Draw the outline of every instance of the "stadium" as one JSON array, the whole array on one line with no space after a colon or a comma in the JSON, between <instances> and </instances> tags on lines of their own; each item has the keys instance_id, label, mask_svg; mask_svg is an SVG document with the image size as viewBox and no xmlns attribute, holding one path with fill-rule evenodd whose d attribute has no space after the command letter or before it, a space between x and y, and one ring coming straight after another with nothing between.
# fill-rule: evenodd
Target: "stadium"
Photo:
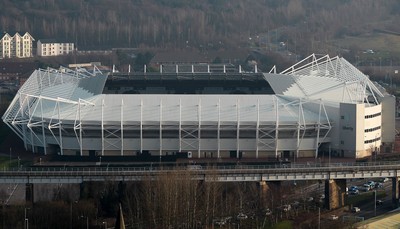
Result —
<instances>
[{"instance_id":1,"label":"stadium","mask_svg":"<svg viewBox=\"0 0 400 229\"><path fill-rule=\"evenodd\" d=\"M130 76L124 77L118 87L114 86L118 80L107 81L111 77L95 68L91 72L81 69L72 70L65 68L36 70L19 90L2 118L5 123L23 140L26 149L39 154L86 156L153 156L160 157L175 156L193 158L286 158L315 157L329 151L333 155L342 157L363 158L378 152L390 151L395 138L395 98L343 58L312 55L278 74L274 68L268 73L252 73L238 72L231 75L224 71L218 73L207 71L200 73L142 73L140 79ZM145 84L153 84L152 88Z\"/></svg>"}]
</instances>

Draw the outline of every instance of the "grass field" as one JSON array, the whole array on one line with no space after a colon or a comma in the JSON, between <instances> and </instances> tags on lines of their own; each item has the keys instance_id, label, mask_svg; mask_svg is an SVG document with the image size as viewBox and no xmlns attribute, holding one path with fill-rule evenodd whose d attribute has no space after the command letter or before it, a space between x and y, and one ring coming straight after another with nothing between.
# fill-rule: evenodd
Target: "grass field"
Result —
<instances>
[{"instance_id":1,"label":"grass field","mask_svg":"<svg viewBox=\"0 0 400 229\"><path fill-rule=\"evenodd\" d=\"M335 44L345 48L348 48L352 46L358 46L361 50L370 49L375 50L383 52L392 52L396 50L400 50L400 36L390 34L376 33L371 33L373 34L357 37L347 37L343 39L335 40L334 43Z\"/></svg>"}]
</instances>

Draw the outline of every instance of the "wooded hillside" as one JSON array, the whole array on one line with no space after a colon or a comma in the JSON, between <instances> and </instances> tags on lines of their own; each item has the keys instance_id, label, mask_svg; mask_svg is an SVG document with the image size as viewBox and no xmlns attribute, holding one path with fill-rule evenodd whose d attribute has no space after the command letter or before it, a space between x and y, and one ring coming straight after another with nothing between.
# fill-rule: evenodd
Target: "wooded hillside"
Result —
<instances>
[{"instance_id":1,"label":"wooded hillside","mask_svg":"<svg viewBox=\"0 0 400 229\"><path fill-rule=\"evenodd\" d=\"M15 31L30 32L36 40L47 38L65 39L76 43L79 49L119 47L142 47L173 48L192 47L199 48L224 46L228 47L244 45L250 37L277 29L281 30L279 37L300 47L308 47L311 41L323 41L347 35L355 35L373 30L377 28L400 32L399 24L395 19L400 14L400 2L396 0L377 1L373 0L336 0L332 1L308 0L208 0L201 1L185 0L31 0L0 0L1 11L0 16L0 29L11 33Z\"/></svg>"}]
</instances>

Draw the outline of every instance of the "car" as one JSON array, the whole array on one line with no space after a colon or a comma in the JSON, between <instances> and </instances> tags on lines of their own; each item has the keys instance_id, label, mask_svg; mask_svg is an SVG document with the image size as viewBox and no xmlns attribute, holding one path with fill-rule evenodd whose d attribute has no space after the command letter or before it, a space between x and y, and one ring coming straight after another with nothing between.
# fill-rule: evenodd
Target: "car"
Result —
<instances>
[{"instance_id":1,"label":"car","mask_svg":"<svg viewBox=\"0 0 400 229\"><path fill-rule=\"evenodd\" d=\"M363 191L365 191L366 192L370 190L371 190L371 189L370 185L366 184L365 184L358 190Z\"/></svg>"},{"instance_id":2,"label":"car","mask_svg":"<svg viewBox=\"0 0 400 229\"><path fill-rule=\"evenodd\" d=\"M354 207L350 210L355 213L360 212L361 209L358 207Z\"/></svg>"},{"instance_id":3,"label":"car","mask_svg":"<svg viewBox=\"0 0 400 229\"><path fill-rule=\"evenodd\" d=\"M389 181L389 178L385 177L380 180L382 183L388 182L386 181Z\"/></svg>"},{"instance_id":4,"label":"car","mask_svg":"<svg viewBox=\"0 0 400 229\"><path fill-rule=\"evenodd\" d=\"M272 211L268 208L267 207L265 215L268 216L270 216L272 213Z\"/></svg>"},{"instance_id":5,"label":"car","mask_svg":"<svg viewBox=\"0 0 400 229\"><path fill-rule=\"evenodd\" d=\"M340 218L336 215L333 214L329 216L329 219L332 220L337 220Z\"/></svg>"},{"instance_id":6,"label":"car","mask_svg":"<svg viewBox=\"0 0 400 229\"><path fill-rule=\"evenodd\" d=\"M351 186L349 190L351 191L356 190L358 190L358 186L352 186L352 188Z\"/></svg>"},{"instance_id":7,"label":"car","mask_svg":"<svg viewBox=\"0 0 400 229\"><path fill-rule=\"evenodd\" d=\"M222 218L220 219L216 219L214 222L216 225L221 226L226 224L226 220Z\"/></svg>"},{"instance_id":8,"label":"car","mask_svg":"<svg viewBox=\"0 0 400 229\"><path fill-rule=\"evenodd\" d=\"M375 188L383 188L384 187L383 184L384 183L378 182L376 183L375 184Z\"/></svg>"},{"instance_id":9,"label":"car","mask_svg":"<svg viewBox=\"0 0 400 229\"><path fill-rule=\"evenodd\" d=\"M377 200L376 203L376 205L383 205L383 200Z\"/></svg>"},{"instance_id":10,"label":"car","mask_svg":"<svg viewBox=\"0 0 400 229\"><path fill-rule=\"evenodd\" d=\"M368 181L367 184L372 188L376 187L375 186L375 182L373 181Z\"/></svg>"},{"instance_id":11,"label":"car","mask_svg":"<svg viewBox=\"0 0 400 229\"><path fill-rule=\"evenodd\" d=\"M282 208L284 212L287 212L291 210L291 205L289 204L285 205L284 204Z\"/></svg>"},{"instance_id":12,"label":"car","mask_svg":"<svg viewBox=\"0 0 400 229\"><path fill-rule=\"evenodd\" d=\"M246 219L249 217L247 215L243 213L239 213L237 216L237 219L242 220Z\"/></svg>"},{"instance_id":13,"label":"car","mask_svg":"<svg viewBox=\"0 0 400 229\"><path fill-rule=\"evenodd\" d=\"M292 204L292 206L296 208L297 207L301 204L300 203L299 201L294 201Z\"/></svg>"},{"instance_id":14,"label":"car","mask_svg":"<svg viewBox=\"0 0 400 229\"><path fill-rule=\"evenodd\" d=\"M359 190L358 189L356 190L350 191L350 194L353 195L358 195L359 194Z\"/></svg>"}]
</instances>

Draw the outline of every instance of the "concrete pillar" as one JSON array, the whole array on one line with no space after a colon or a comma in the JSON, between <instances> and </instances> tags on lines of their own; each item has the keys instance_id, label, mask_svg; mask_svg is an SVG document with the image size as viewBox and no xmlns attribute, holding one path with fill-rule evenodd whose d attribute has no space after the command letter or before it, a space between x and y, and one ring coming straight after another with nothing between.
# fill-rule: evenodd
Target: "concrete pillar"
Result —
<instances>
[{"instance_id":1,"label":"concrete pillar","mask_svg":"<svg viewBox=\"0 0 400 229\"><path fill-rule=\"evenodd\" d=\"M33 203L34 197L34 189L33 184L29 183L28 183L24 186L26 186L25 191L25 199L27 203Z\"/></svg>"},{"instance_id":2,"label":"concrete pillar","mask_svg":"<svg viewBox=\"0 0 400 229\"><path fill-rule=\"evenodd\" d=\"M262 203L266 203L267 197L268 187L266 182L265 181L262 181L258 182L260 197L260 202Z\"/></svg>"},{"instance_id":3,"label":"concrete pillar","mask_svg":"<svg viewBox=\"0 0 400 229\"><path fill-rule=\"evenodd\" d=\"M262 188L263 192L265 192L261 195L265 195L265 202L264 202L268 208L273 209L281 205L282 199L281 181L272 181L270 182L265 182L265 184Z\"/></svg>"},{"instance_id":4,"label":"concrete pillar","mask_svg":"<svg viewBox=\"0 0 400 229\"><path fill-rule=\"evenodd\" d=\"M329 180L325 181L325 207L330 210L339 208L343 206L344 206L345 202L346 190L346 180L344 179L342 180Z\"/></svg>"},{"instance_id":5,"label":"concrete pillar","mask_svg":"<svg viewBox=\"0 0 400 229\"><path fill-rule=\"evenodd\" d=\"M393 177L392 179L391 177L392 183L392 204L393 208L398 208L399 206L399 189L400 191L399 184L399 178L397 177Z\"/></svg>"}]
</instances>

